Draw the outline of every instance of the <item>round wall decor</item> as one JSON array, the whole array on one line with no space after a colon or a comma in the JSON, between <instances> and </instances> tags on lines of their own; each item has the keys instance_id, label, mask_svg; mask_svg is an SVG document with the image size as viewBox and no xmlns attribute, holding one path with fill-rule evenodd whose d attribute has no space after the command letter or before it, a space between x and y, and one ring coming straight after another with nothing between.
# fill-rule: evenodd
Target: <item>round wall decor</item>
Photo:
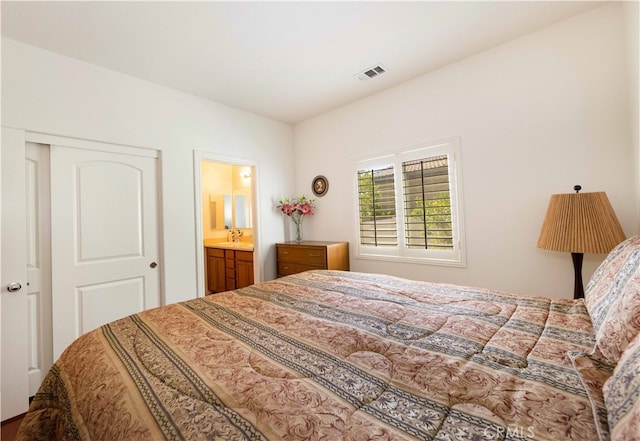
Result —
<instances>
[{"instance_id":1,"label":"round wall decor","mask_svg":"<svg viewBox=\"0 0 640 441\"><path fill-rule=\"evenodd\" d=\"M311 187L313 192L315 196L320 197L324 196L328 192L329 184L327 178L321 175L318 175L313 179Z\"/></svg>"}]
</instances>

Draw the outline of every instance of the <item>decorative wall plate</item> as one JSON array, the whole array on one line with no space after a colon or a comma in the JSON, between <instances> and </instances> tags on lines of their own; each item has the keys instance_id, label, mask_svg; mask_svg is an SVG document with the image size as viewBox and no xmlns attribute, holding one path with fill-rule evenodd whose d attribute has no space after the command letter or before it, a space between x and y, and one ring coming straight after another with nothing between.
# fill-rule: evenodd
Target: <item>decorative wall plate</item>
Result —
<instances>
[{"instance_id":1,"label":"decorative wall plate","mask_svg":"<svg viewBox=\"0 0 640 441\"><path fill-rule=\"evenodd\" d=\"M313 179L312 184L312 190L315 196L320 197L324 196L328 192L329 184L327 178L321 175L318 175Z\"/></svg>"}]
</instances>

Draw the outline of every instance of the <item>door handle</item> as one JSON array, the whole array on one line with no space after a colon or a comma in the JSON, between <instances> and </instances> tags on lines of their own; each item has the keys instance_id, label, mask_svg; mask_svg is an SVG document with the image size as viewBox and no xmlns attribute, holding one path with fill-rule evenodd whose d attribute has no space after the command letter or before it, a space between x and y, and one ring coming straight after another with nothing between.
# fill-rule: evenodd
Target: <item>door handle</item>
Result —
<instances>
[{"instance_id":1,"label":"door handle","mask_svg":"<svg viewBox=\"0 0 640 441\"><path fill-rule=\"evenodd\" d=\"M22 285L18 282L12 282L7 285L7 290L10 292L14 292L19 291L22 287Z\"/></svg>"},{"instance_id":2,"label":"door handle","mask_svg":"<svg viewBox=\"0 0 640 441\"><path fill-rule=\"evenodd\" d=\"M156 262L152 262L150 265L150 269L151 267L152 269L156 268L158 264Z\"/></svg>"}]
</instances>

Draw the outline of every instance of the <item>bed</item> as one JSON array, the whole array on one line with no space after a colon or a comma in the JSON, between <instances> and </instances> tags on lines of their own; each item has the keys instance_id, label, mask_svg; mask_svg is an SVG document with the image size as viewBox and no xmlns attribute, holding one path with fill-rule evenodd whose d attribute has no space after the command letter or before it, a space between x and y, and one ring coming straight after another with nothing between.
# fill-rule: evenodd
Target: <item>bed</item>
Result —
<instances>
[{"instance_id":1,"label":"bed","mask_svg":"<svg viewBox=\"0 0 640 441\"><path fill-rule=\"evenodd\" d=\"M640 438L640 293L640 238L630 238L612 251L590 280L584 300L556 300L460 286L410 281L386 275L335 271L310 271L207 297L150 310L113 322L82 336L66 350L48 374L32 402L18 434L18 440L427 440L498 440L502 439L551 440L631 440Z\"/></svg>"}]
</instances>

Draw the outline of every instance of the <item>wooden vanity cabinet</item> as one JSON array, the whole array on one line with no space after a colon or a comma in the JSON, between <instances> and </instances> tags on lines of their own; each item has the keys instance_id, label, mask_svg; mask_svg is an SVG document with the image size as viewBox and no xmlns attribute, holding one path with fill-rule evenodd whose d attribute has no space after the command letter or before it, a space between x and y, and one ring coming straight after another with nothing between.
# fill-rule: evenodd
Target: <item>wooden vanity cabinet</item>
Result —
<instances>
[{"instance_id":1,"label":"wooden vanity cabinet","mask_svg":"<svg viewBox=\"0 0 640 441\"><path fill-rule=\"evenodd\" d=\"M253 251L248 251L208 247L206 248L207 264L207 290L210 292L219 292L237 289L254 284L253 267Z\"/></svg>"},{"instance_id":2,"label":"wooden vanity cabinet","mask_svg":"<svg viewBox=\"0 0 640 441\"><path fill-rule=\"evenodd\" d=\"M226 286L225 275L225 262L224 249L212 248L206 248L207 274L207 290L210 292L218 292L225 291Z\"/></svg>"},{"instance_id":3,"label":"wooden vanity cabinet","mask_svg":"<svg viewBox=\"0 0 640 441\"><path fill-rule=\"evenodd\" d=\"M301 241L303 242L289 242L276 244L277 254L277 276L280 277L305 271L314 269L349 270L349 255L348 242Z\"/></svg>"},{"instance_id":4,"label":"wooden vanity cabinet","mask_svg":"<svg viewBox=\"0 0 640 441\"><path fill-rule=\"evenodd\" d=\"M231 290L236 289L235 259L235 251L226 249L224 250L225 256L225 285L226 290Z\"/></svg>"},{"instance_id":5,"label":"wooden vanity cabinet","mask_svg":"<svg viewBox=\"0 0 640 441\"><path fill-rule=\"evenodd\" d=\"M235 258L236 283L238 288L249 286L254 284L253 252L245 251L236 251Z\"/></svg>"}]
</instances>

